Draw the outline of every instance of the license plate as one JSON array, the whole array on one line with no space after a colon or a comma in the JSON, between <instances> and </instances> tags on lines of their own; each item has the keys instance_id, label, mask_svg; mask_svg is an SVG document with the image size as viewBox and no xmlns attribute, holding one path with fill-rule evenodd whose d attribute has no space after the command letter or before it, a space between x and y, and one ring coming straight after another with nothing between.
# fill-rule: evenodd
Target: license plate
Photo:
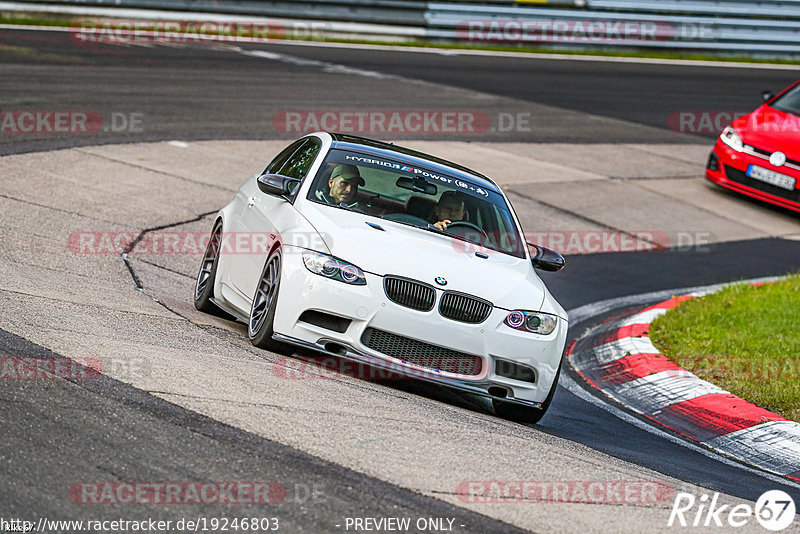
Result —
<instances>
[{"instance_id":1,"label":"license plate","mask_svg":"<svg viewBox=\"0 0 800 534\"><path fill-rule=\"evenodd\" d=\"M794 177L789 176L779 173L754 165L749 165L746 174L749 177L788 190L794 190L796 181Z\"/></svg>"}]
</instances>

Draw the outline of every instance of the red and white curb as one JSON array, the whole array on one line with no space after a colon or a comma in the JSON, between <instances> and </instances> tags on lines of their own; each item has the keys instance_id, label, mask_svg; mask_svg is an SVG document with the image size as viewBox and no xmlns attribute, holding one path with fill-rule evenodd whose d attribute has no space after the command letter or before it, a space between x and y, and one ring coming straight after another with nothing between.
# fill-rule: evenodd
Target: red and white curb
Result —
<instances>
[{"instance_id":1,"label":"red and white curb","mask_svg":"<svg viewBox=\"0 0 800 534\"><path fill-rule=\"evenodd\" d=\"M567 357L574 370L592 386L629 408L693 441L700 443L718 452L776 474L800 481L800 424L759 407L732 394L682 368L658 352L649 339L650 325L654 319L686 300L701 294L693 293L661 302L626 317L602 325L580 339L567 349Z\"/></svg>"}]
</instances>

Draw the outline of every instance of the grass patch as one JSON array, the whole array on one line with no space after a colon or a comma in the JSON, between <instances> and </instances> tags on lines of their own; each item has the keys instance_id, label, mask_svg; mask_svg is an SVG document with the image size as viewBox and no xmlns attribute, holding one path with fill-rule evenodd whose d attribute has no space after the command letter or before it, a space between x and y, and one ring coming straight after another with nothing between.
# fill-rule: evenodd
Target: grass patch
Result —
<instances>
[{"instance_id":1,"label":"grass patch","mask_svg":"<svg viewBox=\"0 0 800 534\"><path fill-rule=\"evenodd\" d=\"M753 286L746 284L736 284L704 297L689 300L655 320L650 329L650 339L662 353L682 367L746 400L793 420L800 421L800 275L796 274L772 284Z\"/></svg>"}]
</instances>

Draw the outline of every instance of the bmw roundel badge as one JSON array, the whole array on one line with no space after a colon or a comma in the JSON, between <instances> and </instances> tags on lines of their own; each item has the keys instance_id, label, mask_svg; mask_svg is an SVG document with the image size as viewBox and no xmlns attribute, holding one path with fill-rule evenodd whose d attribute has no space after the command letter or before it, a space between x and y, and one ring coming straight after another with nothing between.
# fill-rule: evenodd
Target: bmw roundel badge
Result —
<instances>
[{"instance_id":1,"label":"bmw roundel badge","mask_svg":"<svg viewBox=\"0 0 800 534\"><path fill-rule=\"evenodd\" d=\"M447 285L447 280L443 277L440 276L435 278L435 282L439 285L443 286Z\"/></svg>"}]
</instances>

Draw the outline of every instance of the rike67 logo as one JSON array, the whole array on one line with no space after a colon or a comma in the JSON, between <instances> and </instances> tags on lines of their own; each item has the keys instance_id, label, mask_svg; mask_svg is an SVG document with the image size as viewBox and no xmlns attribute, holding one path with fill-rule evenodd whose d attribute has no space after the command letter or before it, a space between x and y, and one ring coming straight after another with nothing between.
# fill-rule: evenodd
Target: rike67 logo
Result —
<instances>
[{"instance_id":1,"label":"rike67 logo","mask_svg":"<svg viewBox=\"0 0 800 534\"><path fill-rule=\"evenodd\" d=\"M784 530L793 522L796 512L795 504L791 496L781 490L770 490L760 496L753 508L748 504L739 504L732 507L727 504L719 505L719 493L715 493L709 500L709 495L704 494L697 499L693 494L681 492L676 494L672 509L667 526L694 527L742 527L749 523L753 516L763 528L775 532Z\"/></svg>"}]
</instances>

